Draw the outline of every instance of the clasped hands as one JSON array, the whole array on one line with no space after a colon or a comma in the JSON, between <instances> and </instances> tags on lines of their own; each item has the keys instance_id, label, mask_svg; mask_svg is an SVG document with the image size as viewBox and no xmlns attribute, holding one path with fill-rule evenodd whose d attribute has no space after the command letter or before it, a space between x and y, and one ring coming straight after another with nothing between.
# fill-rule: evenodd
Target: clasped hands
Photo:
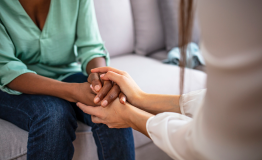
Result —
<instances>
[{"instance_id":1,"label":"clasped hands","mask_svg":"<svg viewBox=\"0 0 262 160\"><path fill-rule=\"evenodd\" d=\"M91 73L87 81L91 83L90 88L94 94L93 99L93 105L87 104L83 104L82 102L78 102L77 105L84 112L91 115L93 123L101 123L105 124L110 128L122 128L133 127L130 121L131 120L130 115L135 111L136 113L145 112L133 106L134 105L139 104L142 99L144 92L141 90L128 73L109 67L102 67L91 70L92 74ZM104 83L103 88L101 83Z\"/></svg>"}]
</instances>

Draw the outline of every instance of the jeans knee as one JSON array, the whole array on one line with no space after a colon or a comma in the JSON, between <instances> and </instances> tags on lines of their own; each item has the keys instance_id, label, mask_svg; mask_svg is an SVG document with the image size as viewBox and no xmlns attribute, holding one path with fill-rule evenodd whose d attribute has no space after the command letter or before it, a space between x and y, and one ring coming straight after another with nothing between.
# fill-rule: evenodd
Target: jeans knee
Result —
<instances>
[{"instance_id":1,"label":"jeans knee","mask_svg":"<svg viewBox=\"0 0 262 160\"><path fill-rule=\"evenodd\" d=\"M60 130L70 130L75 131L77 127L77 122L76 118L75 113L70 103L62 99L50 96L40 96L38 100L33 102L32 105L35 105L35 107L38 107L38 111L34 113L33 121L38 122L36 123L41 123L48 128L51 129L59 131Z\"/></svg>"}]
</instances>

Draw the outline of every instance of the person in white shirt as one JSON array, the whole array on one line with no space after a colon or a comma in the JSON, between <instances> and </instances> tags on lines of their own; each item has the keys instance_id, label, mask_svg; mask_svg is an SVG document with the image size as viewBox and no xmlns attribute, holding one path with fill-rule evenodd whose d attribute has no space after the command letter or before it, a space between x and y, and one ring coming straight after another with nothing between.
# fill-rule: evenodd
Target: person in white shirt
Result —
<instances>
[{"instance_id":1,"label":"person in white shirt","mask_svg":"<svg viewBox=\"0 0 262 160\"><path fill-rule=\"evenodd\" d=\"M91 115L93 123L103 123L107 125L111 128L120 128L131 127L141 132L151 138L156 145L174 159L189 160L262 160L262 17L262 0L199 0L197 4L197 12L199 17L202 33L202 37L200 45L206 63L207 73L207 89L193 92L182 95L154 95L144 93L127 73L110 67L103 67L92 70L92 72L99 72L106 73L100 77L105 80L110 80L118 84L123 92L127 97L129 103L121 104L118 99L106 107L93 107L78 103L78 106L85 112Z\"/></svg>"}]
</instances>

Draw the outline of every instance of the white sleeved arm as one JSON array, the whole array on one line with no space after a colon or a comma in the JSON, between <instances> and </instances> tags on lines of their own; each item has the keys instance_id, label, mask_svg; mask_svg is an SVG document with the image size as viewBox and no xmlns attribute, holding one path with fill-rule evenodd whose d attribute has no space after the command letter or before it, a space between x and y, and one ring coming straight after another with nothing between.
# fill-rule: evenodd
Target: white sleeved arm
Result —
<instances>
[{"instance_id":1,"label":"white sleeved arm","mask_svg":"<svg viewBox=\"0 0 262 160\"><path fill-rule=\"evenodd\" d=\"M180 156L177 153L174 148L174 142L173 138L178 129L190 122L192 119L184 115L178 114L179 113L175 113L165 112L167 113L162 113L150 118L147 122L147 131L150 137L156 146L157 146L165 152L172 158L174 159Z\"/></svg>"},{"instance_id":2,"label":"white sleeved arm","mask_svg":"<svg viewBox=\"0 0 262 160\"><path fill-rule=\"evenodd\" d=\"M197 109L201 104L205 95L206 91L206 89L201 89L203 90L194 91L187 94L183 94L180 98L179 103L182 114L192 118L195 114Z\"/></svg>"},{"instance_id":3,"label":"white sleeved arm","mask_svg":"<svg viewBox=\"0 0 262 160\"><path fill-rule=\"evenodd\" d=\"M175 150L174 141L174 135L176 134L177 130L189 123L192 119L191 117L195 114L205 95L206 91L205 89L197 91L191 92L187 94L183 94L180 99L180 107L183 114L183 115L176 113L167 112L159 114L155 116L150 118L147 122L147 130L150 137L156 145L164 151L171 157L174 159L179 157L179 156Z\"/></svg>"}]
</instances>

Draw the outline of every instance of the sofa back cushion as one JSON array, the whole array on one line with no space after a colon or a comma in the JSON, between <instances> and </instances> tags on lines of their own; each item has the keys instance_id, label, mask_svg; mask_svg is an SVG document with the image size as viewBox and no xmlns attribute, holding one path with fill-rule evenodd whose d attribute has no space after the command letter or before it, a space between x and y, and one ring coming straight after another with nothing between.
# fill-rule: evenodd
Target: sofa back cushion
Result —
<instances>
[{"instance_id":1,"label":"sofa back cushion","mask_svg":"<svg viewBox=\"0 0 262 160\"><path fill-rule=\"evenodd\" d=\"M169 50L170 50L175 47L178 47L179 41L179 20L180 0L159 0L160 9L163 21L165 34L166 45L166 49ZM199 42L200 32L200 31L197 18L195 13L193 26L192 39L193 42L197 43Z\"/></svg>"},{"instance_id":2,"label":"sofa back cushion","mask_svg":"<svg viewBox=\"0 0 262 160\"><path fill-rule=\"evenodd\" d=\"M111 57L124 54L130 53L134 51L134 31L132 13L130 2L130 0L94 0L95 7L97 19L100 31L102 38L105 43L105 45L109 52Z\"/></svg>"},{"instance_id":3,"label":"sofa back cushion","mask_svg":"<svg viewBox=\"0 0 262 160\"><path fill-rule=\"evenodd\" d=\"M135 26L135 51L136 53L141 55L145 55L150 53L164 48L165 46L164 33L158 2L158 0L130 0L132 6L134 22Z\"/></svg>"}]
</instances>

